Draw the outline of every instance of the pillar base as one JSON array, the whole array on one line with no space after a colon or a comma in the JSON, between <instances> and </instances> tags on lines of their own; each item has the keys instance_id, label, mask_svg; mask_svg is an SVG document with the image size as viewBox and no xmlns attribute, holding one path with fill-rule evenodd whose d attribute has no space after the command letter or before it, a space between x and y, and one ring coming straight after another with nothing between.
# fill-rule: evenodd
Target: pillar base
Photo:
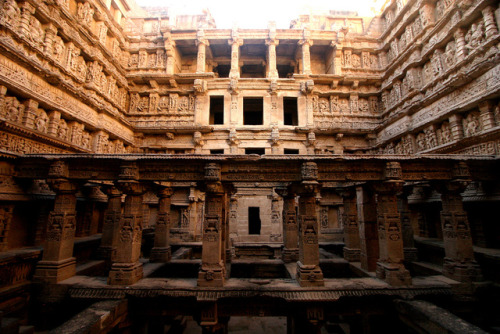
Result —
<instances>
[{"instance_id":1,"label":"pillar base","mask_svg":"<svg viewBox=\"0 0 500 334\"><path fill-rule=\"evenodd\" d=\"M460 262L445 258L443 266L443 274L448 277L458 281L466 283L469 282L482 281L483 278L480 266L474 261Z\"/></svg>"},{"instance_id":2,"label":"pillar base","mask_svg":"<svg viewBox=\"0 0 500 334\"><path fill-rule=\"evenodd\" d=\"M301 287L324 286L324 278L321 269L318 265L305 265L298 261L297 264L297 275L296 277Z\"/></svg>"},{"instance_id":3,"label":"pillar base","mask_svg":"<svg viewBox=\"0 0 500 334\"><path fill-rule=\"evenodd\" d=\"M203 268L199 271L197 285L200 287L223 287L225 278L225 269L221 266L217 268Z\"/></svg>"},{"instance_id":4,"label":"pillar base","mask_svg":"<svg viewBox=\"0 0 500 334\"><path fill-rule=\"evenodd\" d=\"M143 276L143 265L139 261L134 263L114 263L109 273L108 284L113 285L131 285L135 283L140 280Z\"/></svg>"},{"instance_id":5,"label":"pillar base","mask_svg":"<svg viewBox=\"0 0 500 334\"><path fill-rule=\"evenodd\" d=\"M76 258L72 257L59 261L47 261L43 260L38 262L33 279L35 281L47 283L57 283L73 276L76 274Z\"/></svg>"},{"instance_id":6,"label":"pillar base","mask_svg":"<svg viewBox=\"0 0 500 334\"><path fill-rule=\"evenodd\" d=\"M413 248L404 248L404 257L405 261L410 262L417 261L418 259L418 252L417 248Z\"/></svg>"},{"instance_id":7,"label":"pillar base","mask_svg":"<svg viewBox=\"0 0 500 334\"><path fill-rule=\"evenodd\" d=\"M167 247L156 247L152 248L150 256L150 262L169 262L171 259L171 247L169 246Z\"/></svg>"},{"instance_id":8,"label":"pillar base","mask_svg":"<svg viewBox=\"0 0 500 334\"><path fill-rule=\"evenodd\" d=\"M360 260L360 249L350 248L344 247L343 249L343 253L344 259L350 262L359 262Z\"/></svg>"},{"instance_id":9,"label":"pillar base","mask_svg":"<svg viewBox=\"0 0 500 334\"><path fill-rule=\"evenodd\" d=\"M401 264L396 264L381 262L377 262L376 276L380 279L385 281L392 286L412 285L412 279L408 270Z\"/></svg>"},{"instance_id":10,"label":"pillar base","mask_svg":"<svg viewBox=\"0 0 500 334\"><path fill-rule=\"evenodd\" d=\"M299 250L298 248L292 249L288 248L284 248L282 252L282 258L283 262L288 263L290 263L298 261L299 255Z\"/></svg>"}]
</instances>

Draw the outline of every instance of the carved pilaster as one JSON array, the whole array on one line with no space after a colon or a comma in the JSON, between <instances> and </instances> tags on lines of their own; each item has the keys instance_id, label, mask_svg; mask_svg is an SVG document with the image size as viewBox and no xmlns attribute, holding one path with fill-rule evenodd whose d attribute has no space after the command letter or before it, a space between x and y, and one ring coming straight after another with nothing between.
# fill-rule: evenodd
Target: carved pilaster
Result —
<instances>
[{"instance_id":1,"label":"carved pilaster","mask_svg":"<svg viewBox=\"0 0 500 334\"><path fill-rule=\"evenodd\" d=\"M120 177L122 180L117 182L115 186L126 194L123 212L120 218L119 227L116 243L116 252L111 269L109 273L108 284L117 285L132 285L143 277L143 270L142 265L139 261L141 247L143 222L142 209L143 195L147 189L138 181L133 179L137 169L132 166L126 166L121 169Z\"/></svg>"},{"instance_id":2,"label":"carved pilaster","mask_svg":"<svg viewBox=\"0 0 500 334\"><path fill-rule=\"evenodd\" d=\"M98 251L99 257L107 261L110 266L116 254L116 248L119 232L121 213L121 202L122 192L117 188L113 186L108 189L107 188L108 202L107 208L104 214L104 219L102 231L102 237L101 244Z\"/></svg>"},{"instance_id":3,"label":"carved pilaster","mask_svg":"<svg viewBox=\"0 0 500 334\"><path fill-rule=\"evenodd\" d=\"M485 26L485 34L487 39L497 34L498 33L498 29L495 20L495 10L492 6L488 6L482 10L484 24Z\"/></svg>"},{"instance_id":4,"label":"carved pilaster","mask_svg":"<svg viewBox=\"0 0 500 334\"><path fill-rule=\"evenodd\" d=\"M45 38L44 43L45 47L44 49L44 53L49 56L52 56L53 52L53 49L54 39L57 34L57 29L53 24L49 24L45 30Z\"/></svg>"},{"instance_id":5,"label":"carved pilaster","mask_svg":"<svg viewBox=\"0 0 500 334\"><path fill-rule=\"evenodd\" d=\"M75 274L76 264L76 260L73 256L73 252L76 223L76 193L78 189L76 184L67 179L69 173L67 165L61 161L56 161L50 166L48 183L56 194L54 205L54 209L50 212L48 220L46 238L42 260L37 265L34 280L50 283L56 283L71 277Z\"/></svg>"},{"instance_id":6,"label":"carved pilaster","mask_svg":"<svg viewBox=\"0 0 500 334\"><path fill-rule=\"evenodd\" d=\"M233 36L231 40L229 40L229 44L231 45L231 67L229 75L229 78L234 79L239 79L240 75L239 60L239 47L243 44L243 40L239 39L237 36L237 32L233 31Z\"/></svg>"},{"instance_id":7,"label":"carved pilaster","mask_svg":"<svg viewBox=\"0 0 500 334\"><path fill-rule=\"evenodd\" d=\"M225 253L223 240L223 229L225 228L223 212L223 207L225 204L225 191L220 181L221 177L221 172L220 165L214 163L210 163L205 166L205 212L203 225L202 248L202 265L198 275L198 286L203 287L220 287L224 285L225 273L225 266L223 256Z\"/></svg>"},{"instance_id":8,"label":"carved pilaster","mask_svg":"<svg viewBox=\"0 0 500 334\"><path fill-rule=\"evenodd\" d=\"M467 214L464 210L461 194L465 189L469 181L470 175L467 166L463 161L455 165L452 171L452 180L448 182L442 182L434 184L437 191L441 193L442 204L441 219L441 224L443 232L443 238L445 253L443 268L444 275L462 282L480 281L482 278L481 270L474 257L473 244Z\"/></svg>"},{"instance_id":9,"label":"carved pilaster","mask_svg":"<svg viewBox=\"0 0 500 334\"><path fill-rule=\"evenodd\" d=\"M171 187L162 185L162 188L157 193L159 200L158 210L156 223L154 245L150 257L150 262L168 262L171 258L171 248L169 242L170 218L170 212L171 198L173 191Z\"/></svg>"},{"instance_id":10,"label":"carved pilaster","mask_svg":"<svg viewBox=\"0 0 500 334\"><path fill-rule=\"evenodd\" d=\"M457 29L454 35L456 47L456 55L455 53L456 61L459 62L466 58L467 53L465 37L464 31L461 29Z\"/></svg>"},{"instance_id":11,"label":"carved pilaster","mask_svg":"<svg viewBox=\"0 0 500 334\"><path fill-rule=\"evenodd\" d=\"M451 132L452 141L453 140L460 140L462 139L464 135L463 131L462 116L458 114L455 114L450 116L449 121Z\"/></svg>"},{"instance_id":12,"label":"carved pilaster","mask_svg":"<svg viewBox=\"0 0 500 334\"><path fill-rule=\"evenodd\" d=\"M316 199L321 187L317 181L318 175L317 163L311 162L302 163L301 173L302 181L295 190L299 196L299 260L297 263L297 280L301 286L323 286L324 282L322 270L319 266L319 245L318 241L319 233L319 228Z\"/></svg>"},{"instance_id":13,"label":"carved pilaster","mask_svg":"<svg viewBox=\"0 0 500 334\"><path fill-rule=\"evenodd\" d=\"M275 39L270 39L266 41L266 45L268 46L268 52L267 56L268 60L268 67L267 78L273 79L277 79L279 77L277 69L276 54L276 47L279 43L279 41Z\"/></svg>"},{"instance_id":14,"label":"carved pilaster","mask_svg":"<svg viewBox=\"0 0 500 334\"><path fill-rule=\"evenodd\" d=\"M377 219L379 243L379 260L377 263L377 277L394 286L411 284L411 277L409 273L405 268L403 263L404 257L401 222L401 218L398 211L397 194L401 192L403 184L401 167L398 162L388 162L385 169L385 177L386 181L373 185L377 194Z\"/></svg>"},{"instance_id":15,"label":"carved pilaster","mask_svg":"<svg viewBox=\"0 0 500 334\"><path fill-rule=\"evenodd\" d=\"M22 124L27 127L33 129L34 127L34 123L38 109L38 102L32 99L28 99L30 100L25 101L24 106L25 104L25 109L24 113L22 117Z\"/></svg>"},{"instance_id":16,"label":"carved pilaster","mask_svg":"<svg viewBox=\"0 0 500 334\"><path fill-rule=\"evenodd\" d=\"M5 106L5 97L7 93L7 87L0 85L0 115L3 117L5 114L5 110L4 112Z\"/></svg>"},{"instance_id":17,"label":"carved pilaster","mask_svg":"<svg viewBox=\"0 0 500 334\"><path fill-rule=\"evenodd\" d=\"M25 1L25 2L20 3L19 7L21 8L21 16L20 20L19 29L20 35L24 37L24 38L28 38L28 37L30 33L30 26L31 16L35 13L35 9L29 2Z\"/></svg>"},{"instance_id":18,"label":"carved pilaster","mask_svg":"<svg viewBox=\"0 0 500 334\"><path fill-rule=\"evenodd\" d=\"M203 73L205 72L206 62L206 48L209 44L208 40L205 37L204 31L200 29L197 33L197 39L196 43L198 47L196 73Z\"/></svg>"},{"instance_id":19,"label":"carved pilaster","mask_svg":"<svg viewBox=\"0 0 500 334\"><path fill-rule=\"evenodd\" d=\"M495 105L491 102L493 101L483 101L479 106L480 112L480 116L481 128L484 132L491 129L496 126L495 125L494 111Z\"/></svg>"},{"instance_id":20,"label":"carved pilaster","mask_svg":"<svg viewBox=\"0 0 500 334\"><path fill-rule=\"evenodd\" d=\"M359 229L356 200L356 192L352 190L343 189L339 192L343 198L344 210L343 223L344 221L344 239L345 245L343 249L344 260L345 259L350 262L356 262L360 261L360 240Z\"/></svg>"},{"instance_id":21,"label":"carved pilaster","mask_svg":"<svg viewBox=\"0 0 500 334\"><path fill-rule=\"evenodd\" d=\"M60 120L61 118L61 113L57 111L53 111L49 113L49 119L47 129L47 134L49 135L56 136L58 132ZM66 138L59 138L63 140Z\"/></svg>"}]
</instances>

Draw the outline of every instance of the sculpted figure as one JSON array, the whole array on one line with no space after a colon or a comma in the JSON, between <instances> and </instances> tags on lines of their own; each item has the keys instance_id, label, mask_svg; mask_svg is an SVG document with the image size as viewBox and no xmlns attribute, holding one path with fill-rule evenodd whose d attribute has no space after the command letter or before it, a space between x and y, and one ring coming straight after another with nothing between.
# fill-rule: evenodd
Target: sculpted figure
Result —
<instances>
[{"instance_id":1,"label":"sculpted figure","mask_svg":"<svg viewBox=\"0 0 500 334\"><path fill-rule=\"evenodd\" d=\"M469 115L465 118L464 123L464 130L465 134L467 137L472 136L479 132L480 128L479 121L476 113L469 113Z\"/></svg>"},{"instance_id":2,"label":"sculpted figure","mask_svg":"<svg viewBox=\"0 0 500 334\"><path fill-rule=\"evenodd\" d=\"M64 55L64 44L62 40L59 36L56 36L53 43L53 56L56 61L60 63L62 62Z\"/></svg>"},{"instance_id":3,"label":"sculpted figure","mask_svg":"<svg viewBox=\"0 0 500 334\"><path fill-rule=\"evenodd\" d=\"M470 50L472 50L476 48L481 45L483 41L484 27L483 23L482 22L478 23L479 24L474 23L466 34L465 39L467 43L466 47Z\"/></svg>"},{"instance_id":4,"label":"sculpted figure","mask_svg":"<svg viewBox=\"0 0 500 334\"><path fill-rule=\"evenodd\" d=\"M448 122L444 122L441 127L440 135L440 139L442 144L447 143L451 141L451 131Z\"/></svg>"},{"instance_id":5,"label":"sculpted figure","mask_svg":"<svg viewBox=\"0 0 500 334\"><path fill-rule=\"evenodd\" d=\"M418 151L422 151L426 149L426 144L425 137L424 133L419 133L416 139L416 142Z\"/></svg>"},{"instance_id":6,"label":"sculpted figure","mask_svg":"<svg viewBox=\"0 0 500 334\"><path fill-rule=\"evenodd\" d=\"M35 126L35 130L42 132L46 132L47 123L48 119L46 113L43 111L39 111L36 116L34 124Z\"/></svg>"},{"instance_id":7,"label":"sculpted figure","mask_svg":"<svg viewBox=\"0 0 500 334\"><path fill-rule=\"evenodd\" d=\"M351 60L352 58L352 66L356 68L360 67L361 65L360 61L360 57L357 55L352 55Z\"/></svg>"},{"instance_id":8,"label":"sculpted figure","mask_svg":"<svg viewBox=\"0 0 500 334\"><path fill-rule=\"evenodd\" d=\"M61 119L59 123L58 131L57 133L57 137L62 140L67 140L67 137L68 129L66 121L63 119Z\"/></svg>"},{"instance_id":9,"label":"sculpted figure","mask_svg":"<svg viewBox=\"0 0 500 334\"><path fill-rule=\"evenodd\" d=\"M451 43L448 43L445 49L444 60L444 62L447 68L451 68L454 65L455 61L455 43L453 42L449 42Z\"/></svg>"},{"instance_id":10,"label":"sculpted figure","mask_svg":"<svg viewBox=\"0 0 500 334\"><path fill-rule=\"evenodd\" d=\"M13 98L7 103L5 107L6 111L6 119L11 121L14 122L19 122L21 119L21 115L24 110L24 106L20 104L18 100L14 98Z\"/></svg>"}]
</instances>

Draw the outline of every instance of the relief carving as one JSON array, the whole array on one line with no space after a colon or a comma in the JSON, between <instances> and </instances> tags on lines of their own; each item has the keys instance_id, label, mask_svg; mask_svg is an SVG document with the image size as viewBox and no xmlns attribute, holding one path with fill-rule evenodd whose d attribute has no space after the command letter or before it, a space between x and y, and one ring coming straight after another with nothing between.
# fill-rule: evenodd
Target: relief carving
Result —
<instances>
[{"instance_id":1,"label":"relief carving","mask_svg":"<svg viewBox=\"0 0 500 334\"><path fill-rule=\"evenodd\" d=\"M479 113L475 112L471 112L464 118L463 123L464 135L467 137L473 136L481 131L479 119Z\"/></svg>"}]
</instances>

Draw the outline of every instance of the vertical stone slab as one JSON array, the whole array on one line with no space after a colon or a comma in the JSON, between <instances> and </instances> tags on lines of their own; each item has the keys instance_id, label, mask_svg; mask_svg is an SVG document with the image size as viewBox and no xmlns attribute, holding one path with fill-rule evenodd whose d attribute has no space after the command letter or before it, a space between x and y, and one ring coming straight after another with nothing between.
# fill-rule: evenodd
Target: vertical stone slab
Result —
<instances>
[{"instance_id":1,"label":"vertical stone slab","mask_svg":"<svg viewBox=\"0 0 500 334\"><path fill-rule=\"evenodd\" d=\"M392 286L411 285L411 277L408 270L406 270L403 263L404 257L401 223L401 219L398 208L397 194L401 192L403 184L401 167L398 162L388 162L385 169L385 182L375 184L375 190L377 194L377 219L379 242L379 258L376 271L378 278L383 279Z\"/></svg>"},{"instance_id":2,"label":"vertical stone slab","mask_svg":"<svg viewBox=\"0 0 500 334\"><path fill-rule=\"evenodd\" d=\"M443 268L444 275L462 282L481 281L482 277L481 269L475 260L474 255L471 233L467 215L463 208L463 204L461 194L465 189L470 180L470 176L467 165L462 161L454 166L452 173L452 180L448 182L435 183L435 187L441 194L442 203L441 220L445 253Z\"/></svg>"},{"instance_id":3,"label":"vertical stone slab","mask_svg":"<svg viewBox=\"0 0 500 334\"><path fill-rule=\"evenodd\" d=\"M110 265L116 254L116 247L117 237L119 233L119 226L121 215L121 202L122 192L114 186L107 189L108 202L107 208L104 214L104 220L103 224L101 244L98 250L99 257L107 261Z\"/></svg>"},{"instance_id":4,"label":"vertical stone slab","mask_svg":"<svg viewBox=\"0 0 500 334\"><path fill-rule=\"evenodd\" d=\"M282 254L282 259L285 263L289 263L298 261L299 257L298 238L298 226L296 212L295 194L287 189L276 189L275 191L281 196L283 197L283 211L282 215L283 223L283 230L284 246Z\"/></svg>"},{"instance_id":5,"label":"vertical stone slab","mask_svg":"<svg viewBox=\"0 0 500 334\"><path fill-rule=\"evenodd\" d=\"M272 79L276 79L279 77L277 69L276 51L276 47L279 43L279 41L275 39L276 31L274 28L274 35L272 29L270 32L270 36L268 40L266 40L266 44L268 47L268 53L267 55L268 63L267 78Z\"/></svg>"},{"instance_id":6,"label":"vertical stone slab","mask_svg":"<svg viewBox=\"0 0 500 334\"><path fill-rule=\"evenodd\" d=\"M343 219L344 223L344 239L345 245L343 249L344 260L345 259L350 262L356 262L360 261L360 240L358 218L357 212L356 197L356 192L353 190L343 190L339 192L343 198L344 208L344 215Z\"/></svg>"},{"instance_id":7,"label":"vertical stone slab","mask_svg":"<svg viewBox=\"0 0 500 334\"><path fill-rule=\"evenodd\" d=\"M121 166L121 171L119 176L120 180L116 182L116 186L126 195L123 211L119 224L119 229L116 242L116 255L113 260L113 264L109 273L108 284L115 285L132 285L143 277L143 269L142 265L139 261L141 247L143 219L142 213L143 195L147 189L138 181L139 171L135 164Z\"/></svg>"},{"instance_id":8,"label":"vertical stone slab","mask_svg":"<svg viewBox=\"0 0 500 334\"><path fill-rule=\"evenodd\" d=\"M372 272L376 270L376 265L379 255L377 220L375 196L373 192L367 185L363 186L356 187L357 208L360 240L360 255L361 267L365 270Z\"/></svg>"},{"instance_id":9,"label":"vertical stone slab","mask_svg":"<svg viewBox=\"0 0 500 334\"><path fill-rule=\"evenodd\" d=\"M318 175L318 171L316 163L312 162L307 162L302 165L301 171L302 181L297 188L297 192L299 196L299 260L297 263L297 280L301 286L324 286L323 274L319 264L319 246L318 239L319 227L317 214L316 199L317 195L320 190L320 185L317 181Z\"/></svg>"},{"instance_id":10,"label":"vertical stone slab","mask_svg":"<svg viewBox=\"0 0 500 334\"><path fill-rule=\"evenodd\" d=\"M48 178L48 182L52 189L56 194L53 210L50 212L47 225L47 231L42 260L38 262L34 276L34 280L49 283L56 283L66 279L75 275L76 264L76 260L73 256L73 252L76 222L76 196L77 188L76 184L68 180L69 174L68 166L63 161L56 161L50 166Z\"/></svg>"},{"instance_id":11,"label":"vertical stone slab","mask_svg":"<svg viewBox=\"0 0 500 334\"><path fill-rule=\"evenodd\" d=\"M158 210L155 231L154 246L152 249L150 257L150 262L168 262L171 258L171 248L169 242L170 220L170 214L171 198L173 191L171 187L162 187L157 193L159 200Z\"/></svg>"},{"instance_id":12,"label":"vertical stone slab","mask_svg":"<svg viewBox=\"0 0 500 334\"><path fill-rule=\"evenodd\" d=\"M202 265L198 275L198 286L203 287L223 287L225 276L225 266L222 254L223 254L223 208L225 204L225 193L222 185L220 181L221 177L221 170L220 165L214 163L210 163L205 166L205 213L203 225L202 248Z\"/></svg>"}]
</instances>

